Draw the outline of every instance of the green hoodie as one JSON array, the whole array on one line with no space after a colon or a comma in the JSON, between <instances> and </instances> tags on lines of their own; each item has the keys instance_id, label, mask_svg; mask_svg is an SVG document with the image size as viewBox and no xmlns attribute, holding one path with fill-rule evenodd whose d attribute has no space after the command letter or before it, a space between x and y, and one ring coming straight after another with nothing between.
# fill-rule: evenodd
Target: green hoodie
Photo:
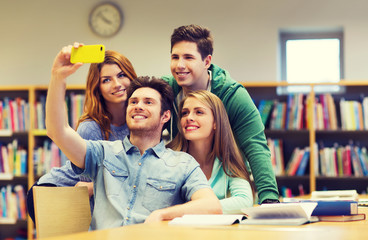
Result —
<instances>
[{"instance_id":1,"label":"green hoodie","mask_svg":"<svg viewBox=\"0 0 368 240\"><path fill-rule=\"evenodd\" d=\"M211 88L211 92L218 96L222 101L227 111L234 135L243 154L248 161L253 175L260 203L266 199L278 199L278 191L275 177L271 162L269 150L264 132L264 127L261 120L260 115L255 105L246 89L242 85L231 78L229 72L213 64L212 63L209 69L212 73ZM178 103L175 101L171 124L168 129L172 137L175 137L178 131L177 126L177 115ZM162 78L169 83L173 90L174 96L178 95L181 89L173 76L166 76Z\"/></svg>"}]
</instances>

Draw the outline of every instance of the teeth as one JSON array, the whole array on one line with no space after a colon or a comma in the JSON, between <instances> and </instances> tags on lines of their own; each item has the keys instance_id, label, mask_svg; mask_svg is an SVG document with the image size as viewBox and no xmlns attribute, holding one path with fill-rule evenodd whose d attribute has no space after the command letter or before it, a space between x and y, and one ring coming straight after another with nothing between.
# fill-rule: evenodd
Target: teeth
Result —
<instances>
[{"instance_id":1,"label":"teeth","mask_svg":"<svg viewBox=\"0 0 368 240\"><path fill-rule=\"evenodd\" d=\"M114 93L112 93L112 95L119 94L120 94L126 90L120 90Z\"/></svg>"},{"instance_id":2,"label":"teeth","mask_svg":"<svg viewBox=\"0 0 368 240\"><path fill-rule=\"evenodd\" d=\"M137 115L132 117L134 118L132 119L145 119L145 117L144 116Z\"/></svg>"},{"instance_id":3,"label":"teeth","mask_svg":"<svg viewBox=\"0 0 368 240\"><path fill-rule=\"evenodd\" d=\"M192 126L190 127L185 128L188 130L194 130L198 128L199 127L195 127Z\"/></svg>"}]
</instances>

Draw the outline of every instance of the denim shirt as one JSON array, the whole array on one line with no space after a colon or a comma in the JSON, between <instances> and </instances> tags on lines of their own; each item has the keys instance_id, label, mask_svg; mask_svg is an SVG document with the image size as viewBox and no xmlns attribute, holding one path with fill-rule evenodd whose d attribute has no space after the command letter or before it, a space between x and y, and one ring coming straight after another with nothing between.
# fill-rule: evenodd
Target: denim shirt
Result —
<instances>
[{"instance_id":1,"label":"denim shirt","mask_svg":"<svg viewBox=\"0 0 368 240\"><path fill-rule=\"evenodd\" d=\"M166 148L163 141L154 147L146 150L141 156L138 148L131 144L127 136L123 141L94 141L86 140L87 144L87 149L85 163L85 169L80 169L73 165L73 168L76 173L82 173L94 180L95 206L93 213L91 224L91 230L117 227L123 225L142 223L149 216L152 211L187 202L191 199L193 193L202 188L210 188L206 178L195 159L188 154L183 152L177 152Z\"/></svg>"}]
</instances>

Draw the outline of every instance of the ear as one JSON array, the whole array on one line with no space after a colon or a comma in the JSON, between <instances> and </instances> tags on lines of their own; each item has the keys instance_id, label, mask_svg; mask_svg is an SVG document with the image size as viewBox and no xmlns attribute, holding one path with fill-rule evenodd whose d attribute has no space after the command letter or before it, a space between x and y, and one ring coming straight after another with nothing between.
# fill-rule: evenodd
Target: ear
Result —
<instances>
[{"instance_id":1,"label":"ear","mask_svg":"<svg viewBox=\"0 0 368 240\"><path fill-rule=\"evenodd\" d=\"M213 124L213 129L216 130L216 123Z\"/></svg>"},{"instance_id":2,"label":"ear","mask_svg":"<svg viewBox=\"0 0 368 240\"><path fill-rule=\"evenodd\" d=\"M164 124L170 120L171 116L171 112L172 111L169 110L165 111L161 117L162 123L163 124Z\"/></svg>"},{"instance_id":3,"label":"ear","mask_svg":"<svg viewBox=\"0 0 368 240\"><path fill-rule=\"evenodd\" d=\"M207 69L210 67L212 59L212 55L208 55L204 60L206 70Z\"/></svg>"}]
</instances>

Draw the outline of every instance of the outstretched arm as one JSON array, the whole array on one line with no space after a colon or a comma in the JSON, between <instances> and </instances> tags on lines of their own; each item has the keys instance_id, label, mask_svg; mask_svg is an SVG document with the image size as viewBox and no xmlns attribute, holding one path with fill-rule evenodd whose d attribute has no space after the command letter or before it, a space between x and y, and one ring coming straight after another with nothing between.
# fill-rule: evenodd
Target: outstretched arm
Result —
<instances>
[{"instance_id":1,"label":"outstretched arm","mask_svg":"<svg viewBox=\"0 0 368 240\"><path fill-rule=\"evenodd\" d=\"M70 55L72 46L70 45L65 47L59 52L54 61L51 73L51 79L49 85L46 102L46 124L47 134L57 145L66 156L77 166L84 169L85 164L86 144L76 131L69 126L65 109L65 102L66 80L67 77L75 72L83 63L70 64ZM73 47L79 47L80 43L75 43Z\"/></svg>"},{"instance_id":2,"label":"outstretched arm","mask_svg":"<svg viewBox=\"0 0 368 240\"><path fill-rule=\"evenodd\" d=\"M222 211L220 202L214 193L211 188L205 188L196 191L192 196L190 201L186 203L166 208L153 211L147 218L144 223L147 223L173 219L176 217L180 217L186 214L222 214Z\"/></svg>"}]
</instances>

